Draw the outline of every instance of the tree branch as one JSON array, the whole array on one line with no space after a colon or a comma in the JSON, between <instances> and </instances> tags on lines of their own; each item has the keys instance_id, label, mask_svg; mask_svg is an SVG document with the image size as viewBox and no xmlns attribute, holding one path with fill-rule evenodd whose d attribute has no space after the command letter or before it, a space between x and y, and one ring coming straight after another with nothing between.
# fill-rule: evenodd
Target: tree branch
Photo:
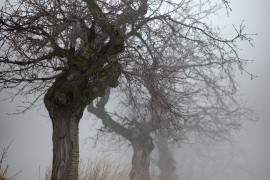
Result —
<instances>
[{"instance_id":1,"label":"tree branch","mask_svg":"<svg viewBox=\"0 0 270 180\"><path fill-rule=\"evenodd\" d=\"M130 130L125 128L111 118L111 117L107 112L105 109L105 106L109 99L110 92L110 88L107 88L106 92L105 90L105 95L99 100L95 108L93 105L93 103L89 104L87 110L91 113L98 117L100 119L101 119L105 127L107 127L111 129L115 132L119 134L125 138L131 141Z\"/></svg>"}]
</instances>

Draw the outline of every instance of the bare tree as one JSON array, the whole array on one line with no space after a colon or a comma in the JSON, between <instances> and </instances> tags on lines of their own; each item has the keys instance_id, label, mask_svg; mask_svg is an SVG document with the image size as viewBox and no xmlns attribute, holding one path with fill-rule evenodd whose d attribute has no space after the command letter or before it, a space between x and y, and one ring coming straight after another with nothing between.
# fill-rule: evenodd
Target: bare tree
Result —
<instances>
[{"instance_id":1,"label":"bare tree","mask_svg":"<svg viewBox=\"0 0 270 180\"><path fill-rule=\"evenodd\" d=\"M233 74L237 66L242 70L246 61L239 58L236 43L237 39L251 41L243 32L244 26L240 26L234 37L226 39L221 36L220 31L204 22L204 18L216 11L220 7L214 6L207 0L196 2L183 0L179 2L160 0L156 1L140 0L133 1L124 0L18 0L13 3L8 0L1 10L0 27L0 35L1 49L0 63L1 70L0 75L1 91L16 90L13 96L35 94L36 98L25 110L34 105L38 99L44 97L44 103L49 113L53 126L53 158L52 179L78 179L79 146L78 141L78 126L85 107L95 99L104 95L105 90L109 87L117 87L120 75L121 89L128 94L131 105L142 104L150 104L152 110L159 109L159 114L153 111L155 116L165 113L166 118L154 118L158 120L151 122L151 127L162 119L170 120L170 125L177 129L187 124L197 129L203 126L209 126L208 135L214 134L211 128L216 127L216 117L225 128L224 134L232 127L226 127L230 121L227 115L238 111L230 105L234 104L236 88ZM171 101L175 96L185 97L182 102ZM207 125L200 122L205 119L209 120ZM231 125L238 126L238 122L233 121ZM223 85L226 81L230 82L228 86ZM134 162L140 163L137 158ZM227 5L227 1L222 1Z\"/></svg>"},{"instance_id":2,"label":"bare tree","mask_svg":"<svg viewBox=\"0 0 270 180\"><path fill-rule=\"evenodd\" d=\"M130 179L149 179L150 175L149 174L150 156L154 148L153 143L155 140L160 158L156 164L160 170L159 180L177 180L176 163L168 146L176 141L180 141L195 133L200 140L221 140L228 139L231 130L237 128L240 124L237 123L242 114L247 111L238 108L237 113L227 112L227 118L228 122L223 122L222 114L213 114L213 119L209 119L207 118L199 120L200 124L195 126L192 124L198 122L198 121L191 112L187 119L179 129L174 124L178 119L174 119L170 118L171 115L175 117L174 113L162 110L157 107L151 107L152 101L147 104L142 104L138 103L135 105L130 105L128 110L124 111L123 115L119 115L117 112L111 113L106 110L105 106L109 100L110 90L108 89L103 97L99 99L95 106L91 103L88 107L88 111L100 118L104 126L101 130L101 133L107 132L108 133L115 133L121 136L130 142L133 149L132 166L130 174ZM170 99L170 102L184 100L191 97ZM207 124L212 122L217 124L215 127L208 127ZM122 105L128 106L127 100L123 100ZM122 104L118 104L118 108ZM203 113L207 116L207 112ZM165 117L163 113L167 113Z\"/></svg>"},{"instance_id":3,"label":"bare tree","mask_svg":"<svg viewBox=\"0 0 270 180\"><path fill-rule=\"evenodd\" d=\"M105 130L113 131L127 140L131 143L133 150L132 164L130 174L130 180L146 180L150 179L149 169L150 163L150 155L154 147L153 140L150 133L156 130L151 126L145 122L141 124L137 122L140 122L134 116L132 120L125 118L125 120L121 122L118 122L112 118L112 115L106 111L105 106L109 99L110 93L110 89L108 89L105 96L104 96L97 102L95 106L91 103L88 107L88 111L92 113L102 120L104 126L104 132L109 132ZM125 125L122 124L125 123ZM135 123L135 125L132 124Z\"/></svg>"},{"instance_id":4,"label":"bare tree","mask_svg":"<svg viewBox=\"0 0 270 180\"><path fill-rule=\"evenodd\" d=\"M144 38L139 33L133 41L127 41L126 51L121 58L131 61L123 71L125 79L121 79L124 83L120 83L120 88L127 98L123 104L130 107L131 115L123 115L113 114L117 116L114 120L105 109L105 105L108 100L101 99L96 106L90 105L88 110L101 119L105 127L119 134L131 142L134 152L131 171L130 175L131 179L149 179L149 169L150 155L153 150L153 139L151 135L154 131L160 141L159 148L161 154L166 153L168 159L167 166L162 156L159 162L161 173L159 179L177 179L173 158L169 152L167 141L178 141L191 136L201 141L230 139L231 131L241 128L242 119L253 119L253 111L244 107L237 90L237 84L234 77L234 73L237 67L242 71L244 66L248 61L240 59L237 53L238 49L235 43L238 38L250 41L243 33L243 25L237 33L231 40L223 39L218 36L221 32L215 31L200 20L214 12L217 7L209 7L206 11L201 3L191 7L189 3L185 3L180 6L185 7L192 13L185 16L176 16L184 22L164 18L162 26L156 25L149 26L143 34ZM133 142L138 137L142 137L137 146ZM135 156L140 153L144 158ZM139 45L134 48L134 41Z\"/></svg>"},{"instance_id":5,"label":"bare tree","mask_svg":"<svg viewBox=\"0 0 270 180\"><path fill-rule=\"evenodd\" d=\"M9 2L2 8L1 15L1 32L2 54L0 58L1 66L1 90L18 88L16 94L23 94L21 95L36 93L38 98L44 95L44 102L53 124L53 166L51 179L78 179L78 165L79 157L78 134L78 125L86 106L97 97L103 95L104 91L108 86L113 87L117 87L117 80L121 72L121 65L116 61L114 61L118 54L124 50L124 38L118 27L106 20L105 16L95 1L90 1L84 2L75 0L67 1L46 0L42 1L19 1L13 5Z\"/></svg>"}]
</instances>

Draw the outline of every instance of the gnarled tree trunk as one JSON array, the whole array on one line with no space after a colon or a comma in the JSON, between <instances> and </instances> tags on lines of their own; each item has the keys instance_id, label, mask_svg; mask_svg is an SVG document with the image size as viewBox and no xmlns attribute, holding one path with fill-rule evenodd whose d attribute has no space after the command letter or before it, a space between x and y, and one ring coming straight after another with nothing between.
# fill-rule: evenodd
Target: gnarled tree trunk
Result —
<instances>
[{"instance_id":1,"label":"gnarled tree trunk","mask_svg":"<svg viewBox=\"0 0 270 180\"><path fill-rule=\"evenodd\" d=\"M81 81L75 80L69 81L68 75L71 75L67 73L62 75L58 78L48 90L44 98L44 102L46 107L48 111L52 122L53 128L53 135L52 139L53 143L53 158L51 180L77 180L78 178L79 149L79 136L78 128L79 122L83 114L84 109L86 105L85 101L80 95L84 93L83 89L86 79ZM92 92L92 99L94 99L97 95Z\"/></svg>"},{"instance_id":2,"label":"gnarled tree trunk","mask_svg":"<svg viewBox=\"0 0 270 180\"><path fill-rule=\"evenodd\" d=\"M79 122L87 105L95 99L95 98L103 96L107 87L115 87L118 85L117 80L121 72L121 67L119 63L112 64L105 66L99 73L99 79L94 79L89 82L89 75L85 73L85 74L75 68L64 73L58 77L51 87L50 87L45 95L44 100L45 105L49 113L53 126L53 156L52 173L51 180L78 180L78 174L79 150L78 128Z\"/></svg>"},{"instance_id":3,"label":"gnarled tree trunk","mask_svg":"<svg viewBox=\"0 0 270 180\"><path fill-rule=\"evenodd\" d=\"M53 165L51 179L56 180L62 179L65 180L74 180L78 179L78 174L79 152L79 141L78 134L79 136L78 128L79 122L83 112L83 108L74 110L74 109L65 108L56 112L52 115L53 133Z\"/></svg>"},{"instance_id":4,"label":"gnarled tree trunk","mask_svg":"<svg viewBox=\"0 0 270 180\"><path fill-rule=\"evenodd\" d=\"M151 137L149 136L142 136L139 138L137 138L133 141L132 142L133 151L134 151L132 159L132 168L130 172L130 180L149 180L150 178L149 168L150 166L150 155L154 148L153 142Z\"/></svg>"}]
</instances>

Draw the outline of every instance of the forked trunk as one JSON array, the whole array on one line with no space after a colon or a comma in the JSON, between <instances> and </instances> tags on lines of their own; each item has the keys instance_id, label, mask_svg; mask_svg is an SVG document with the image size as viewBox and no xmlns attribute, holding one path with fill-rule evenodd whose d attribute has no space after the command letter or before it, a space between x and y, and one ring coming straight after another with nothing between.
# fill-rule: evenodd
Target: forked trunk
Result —
<instances>
[{"instance_id":1,"label":"forked trunk","mask_svg":"<svg viewBox=\"0 0 270 180\"><path fill-rule=\"evenodd\" d=\"M132 143L133 151L134 151L132 159L132 168L130 174L130 180L149 180L150 178L149 168L150 166L150 155L154 147L153 144L152 139L147 139L149 138L143 139L142 137L140 141L136 141Z\"/></svg>"}]
</instances>

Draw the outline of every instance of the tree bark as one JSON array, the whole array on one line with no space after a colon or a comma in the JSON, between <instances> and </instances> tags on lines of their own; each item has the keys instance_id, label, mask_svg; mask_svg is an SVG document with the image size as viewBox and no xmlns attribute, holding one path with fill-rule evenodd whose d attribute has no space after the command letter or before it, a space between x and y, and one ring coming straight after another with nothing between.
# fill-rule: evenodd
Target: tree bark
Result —
<instances>
[{"instance_id":1,"label":"tree bark","mask_svg":"<svg viewBox=\"0 0 270 180\"><path fill-rule=\"evenodd\" d=\"M130 172L130 180L149 180L150 178L149 168L150 166L150 155L154 148L153 141L152 143L152 138L149 136L140 137L142 138L138 138L132 142L133 151L134 151L132 159L132 168Z\"/></svg>"},{"instance_id":2,"label":"tree bark","mask_svg":"<svg viewBox=\"0 0 270 180\"><path fill-rule=\"evenodd\" d=\"M160 174L158 180L179 180L179 178L177 176L175 164L175 161L172 156L168 146L168 138L167 133L162 133L161 136L158 137L158 141L157 145L159 153L159 159L158 166L160 170Z\"/></svg>"},{"instance_id":3,"label":"tree bark","mask_svg":"<svg viewBox=\"0 0 270 180\"><path fill-rule=\"evenodd\" d=\"M53 135L52 139L53 143L53 156L52 169L51 180L77 180L78 178L79 149L78 128L79 122L83 114L83 111L85 107L84 101L81 95L83 94L83 87L86 80L74 80L70 81L68 77L71 74L67 73L63 73L62 75L58 77L51 87L50 87L45 95L44 100L45 105L49 113L52 122L53 128ZM93 94L93 98L95 98Z\"/></svg>"},{"instance_id":4,"label":"tree bark","mask_svg":"<svg viewBox=\"0 0 270 180\"><path fill-rule=\"evenodd\" d=\"M78 174L79 150L78 126L84 110L88 104L94 100L95 98L103 96L107 87L116 87L118 84L118 78L121 73L121 67L119 63L115 63L106 66L99 72L99 79L89 81L89 76L87 73L83 73L75 68L60 75L49 89L45 95L44 100L45 105L49 113L53 127L53 156L52 173L51 180L78 180Z\"/></svg>"},{"instance_id":5,"label":"tree bark","mask_svg":"<svg viewBox=\"0 0 270 180\"><path fill-rule=\"evenodd\" d=\"M64 109L61 111L56 112L52 115L53 133L53 165L51 179L54 180L74 180L78 179L78 175L79 153L79 136L78 138L79 133L78 128L79 122L82 116L83 109L78 109L74 110L70 109Z\"/></svg>"}]
</instances>

